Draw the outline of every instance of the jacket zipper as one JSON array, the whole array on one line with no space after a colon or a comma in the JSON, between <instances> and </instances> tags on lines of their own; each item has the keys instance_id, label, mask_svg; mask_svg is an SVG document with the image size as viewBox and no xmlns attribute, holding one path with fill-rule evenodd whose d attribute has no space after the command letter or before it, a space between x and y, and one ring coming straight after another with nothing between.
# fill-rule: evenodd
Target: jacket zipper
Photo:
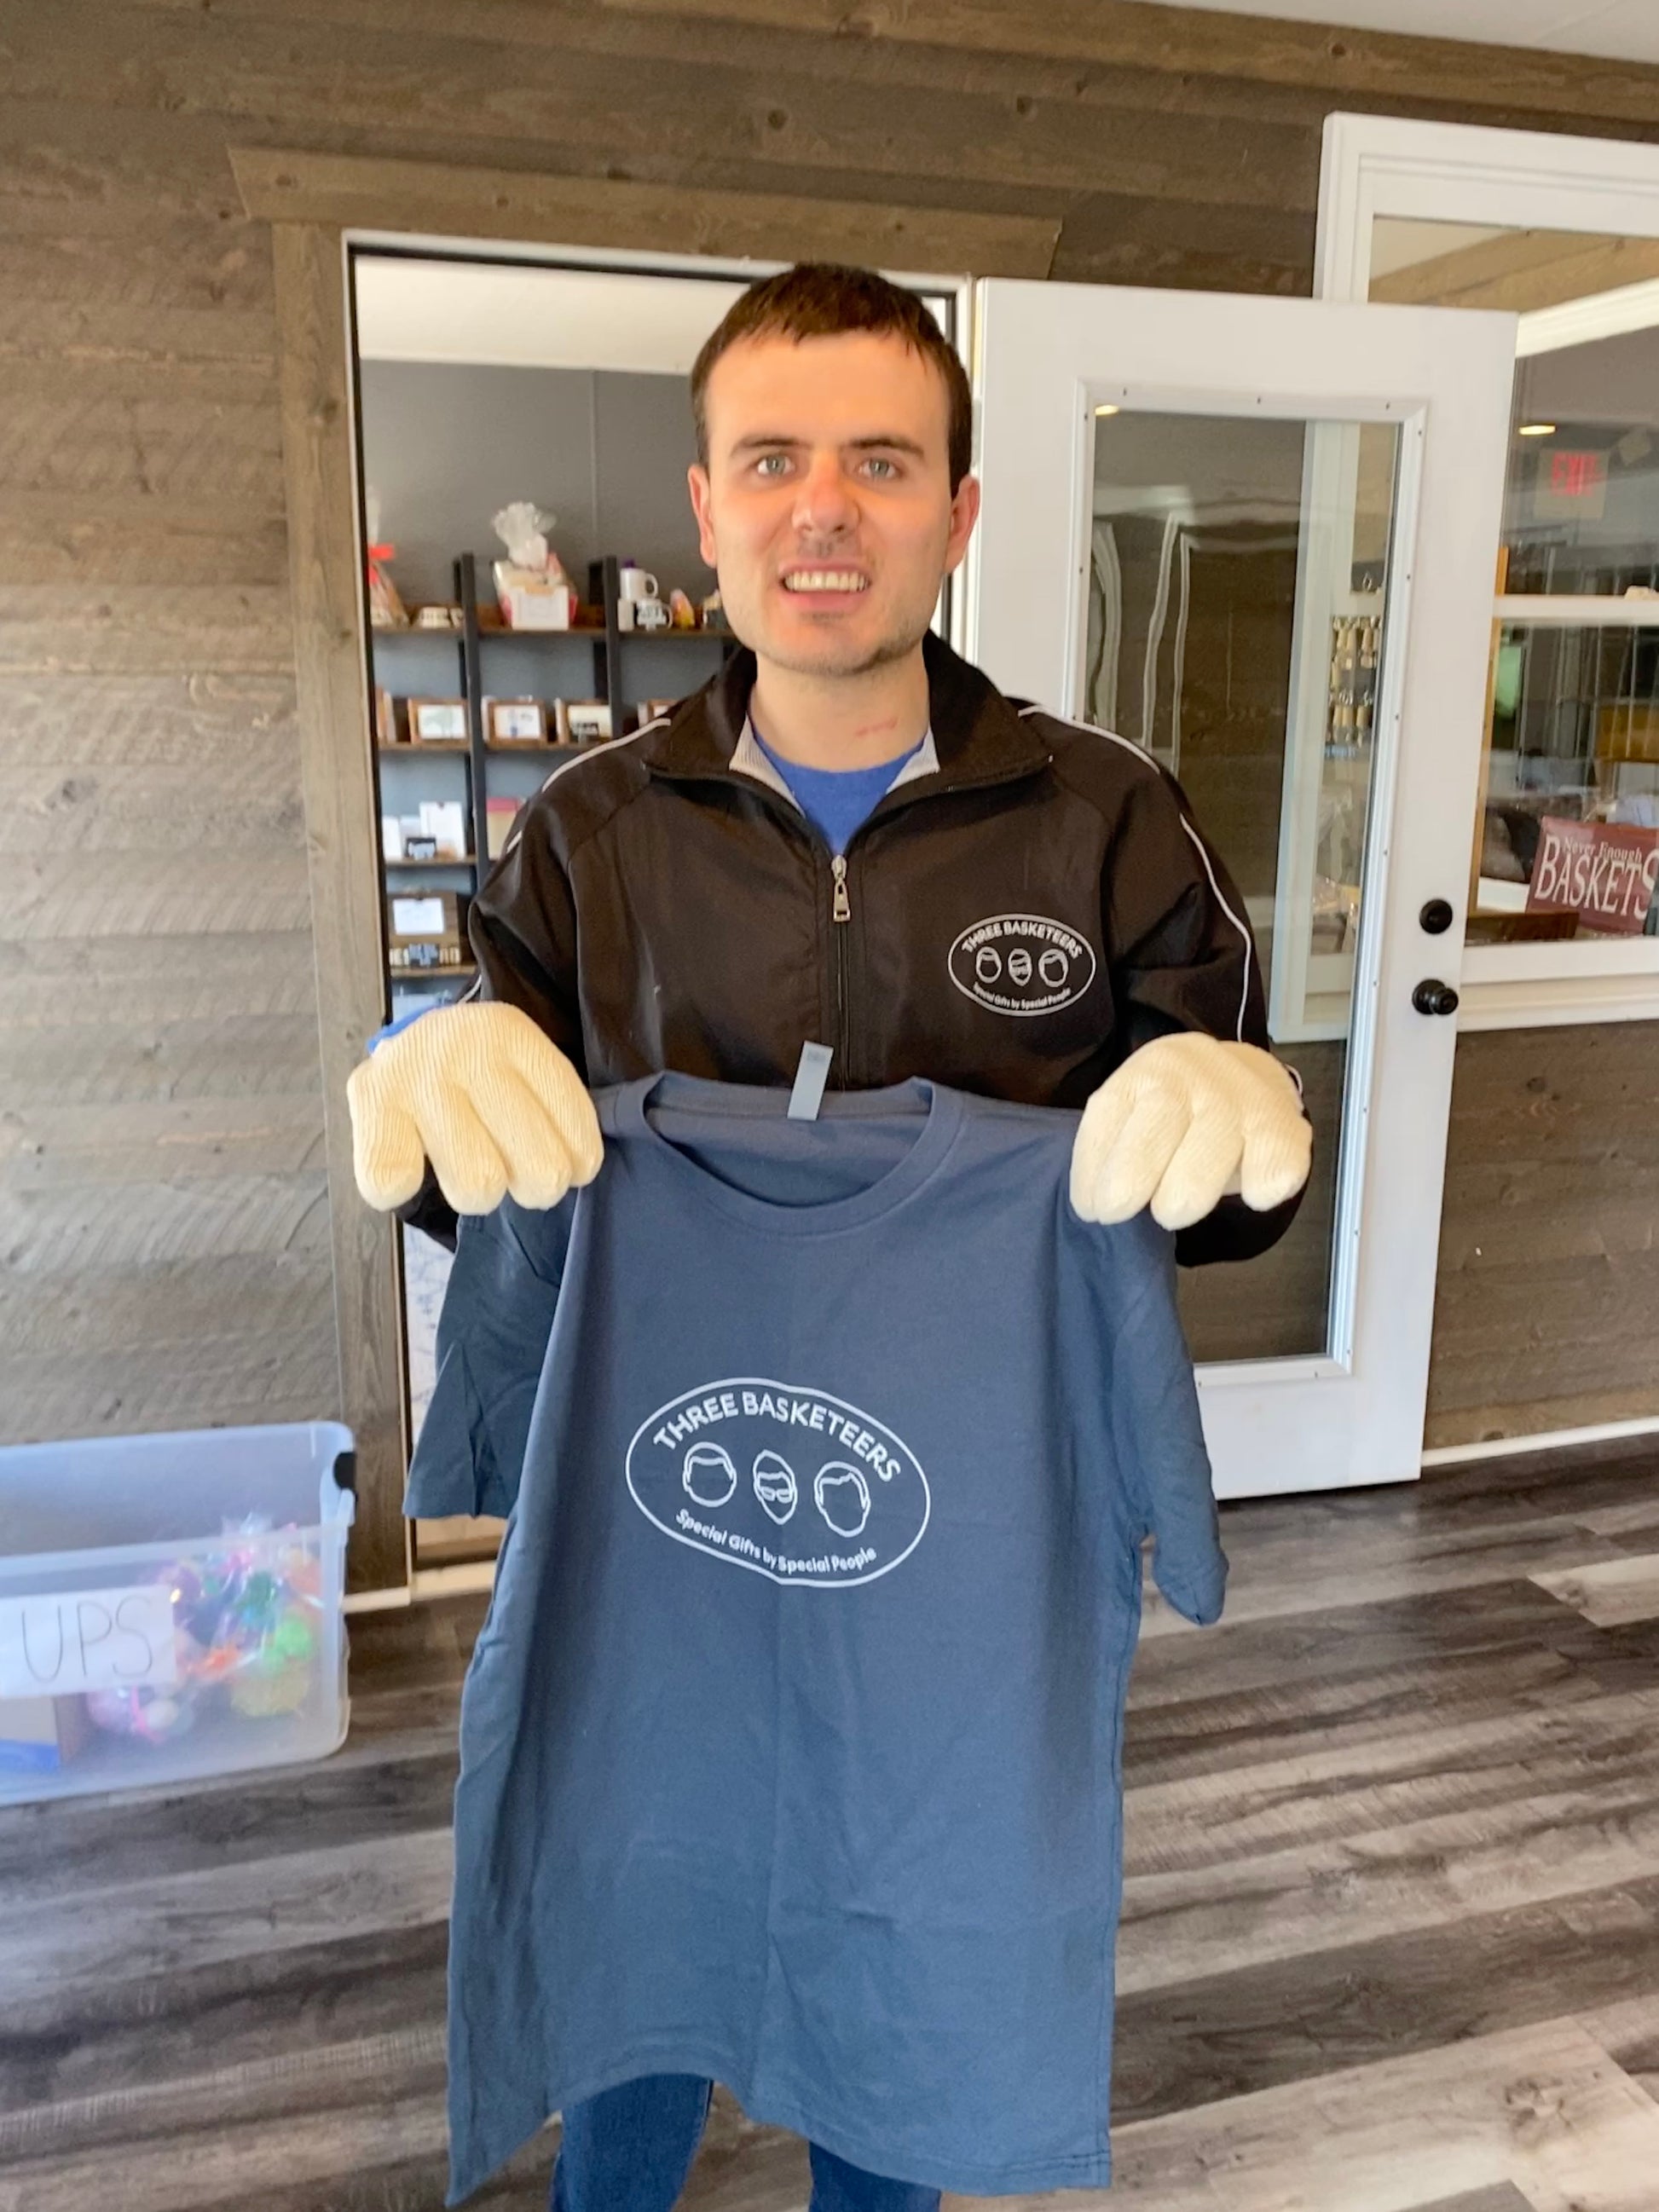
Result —
<instances>
[{"instance_id":1,"label":"jacket zipper","mask_svg":"<svg viewBox=\"0 0 1659 2212\"><path fill-rule=\"evenodd\" d=\"M832 936L836 951L836 1087L848 1088L846 956L846 927L851 921L851 908L848 888L848 864L844 854L832 856L831 869L833 882L832 914Z\"/></svg>"},{"instance_id":2,"label":"jacket zipper","mask_svg":"<svg viewBox=\"0 0 1659 2212\"><path fill-rule=\"evenodd\" d=\"M831 915L836 971L836 1042L829 1082L836 1088L850 1088L848 1061L849 1033L845 929L852 916L845 854L831 858L832 895ZM1021 780L1036 772L1033 765L960 781L945 788L951 791L983 788ZM693 772L683 780L717 781L751 793L764 788L746 775L714 769ZM904 810L907 799L890 805L891 793L854 835L855 841L877 822ZM787 815L772 802L780 817L811 839L812 834L792 804ZM917 798L944 795L936 792L916 794Z\"/></svg>"}]
</instances>

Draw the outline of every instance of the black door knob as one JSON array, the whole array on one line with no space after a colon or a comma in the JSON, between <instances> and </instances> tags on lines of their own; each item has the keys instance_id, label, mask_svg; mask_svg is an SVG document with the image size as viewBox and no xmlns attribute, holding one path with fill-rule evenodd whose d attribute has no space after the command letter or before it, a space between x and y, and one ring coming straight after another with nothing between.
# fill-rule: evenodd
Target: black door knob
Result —
<instances>
[{"instance_id":1,"label":"black door knob","mask_svg":"<svg viewBox=\"0 0 1659 2212\"><path fill-rule=\"evenodd\" d=\"M1427 902L1420 910L1419 923L1425 933L1437 935L1445 933L1451 925L1454 911L1450 902L1443 898L1434 898Z\"/></svg>"},{"instance_id":2,"label":"black door knob","mask_svg":"<svg viewBox=\"0 0 1659 2212\"><path fill-rule=\"evenodd\" d=\"M1455 989L1438 979L1425 979L1419 983L1412 994L1414 1009L1425 1015L1444 1017L1455 1012L1459 1004L1459 995Z\"/></svg>"}]
</instances>

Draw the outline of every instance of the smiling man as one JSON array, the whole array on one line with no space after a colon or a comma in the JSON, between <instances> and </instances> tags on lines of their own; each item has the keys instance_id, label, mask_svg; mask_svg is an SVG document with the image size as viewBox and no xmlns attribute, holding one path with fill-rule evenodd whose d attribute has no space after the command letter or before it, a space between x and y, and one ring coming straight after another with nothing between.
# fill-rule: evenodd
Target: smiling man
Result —
<instances>
[{"instance_id":1,"label":"smiling man","mask_svg":"<svg viewBox=\"0 0 1659 2212\"><path fill-rule=\"evenodd\" d=\"M702 544L741 647L716 679L656 722L562 765L528 807L471 909L477 992L385 1036L350 1079L358 1182L369 1201L453 1235L454 1213L489 1213L506 1194L544 1207L602 1170L602 1149L588 1090L667 1069L738 1083L788 1085L809 1039L830 1048L830 1082L863 1090L921 1076L981 1095L1082 1109L1070 1170L1073 1206L1085 1219L1118 1221L1150 1206L1188 1262L1249 1256L1283 1233L1308 1172L1310 1137L1296 1083L1269 1054L1260 972L1240 898L1171 780L1135 745L1005 696L930 629L943 582L961 563L978 516L969 386L960 362L918 298L866 270L804 264L750 288L702 349L690 380L699 456L689 479ZM669 2212L703 2129L710 2084L684 2075L652 2075L567 2109L552 2198L556 2212ZM814 2205L829 2212L933 2212L937 2191L866 2173L813 2145ZM793 1499L769 1477L762 1502L780 1511Z\"/></svg>"},{"instance_id":2,"label":"smiling man","mask_svg":"<svg viewBox=\"0 0 1659 2212\"><path fill-rule=\"evenodd\" d=\"M807 1039L831 1048L830 1084L866 1089L921 1074L980 1094L1083 1109L1073 1170L1073 1202L1086 1218L1117 1221L1150 1206L1188 1264L1261 1252L1287 1226L1309 1168L1310 1136L1294 1080L1269 1054L1260 972L1241 900L1173 781L1138 747L1003 695L930 630L943 581L960 564L978 516L969 386L960 361L918 297L867 270L803 264L748 289L702 349L690 379L699 457L689 472L702 549L742 647L716 679L655 723L560 767L526 810L470 912L480 979L468 1001L430 1012L381 1040L349 1083L358 1181L366 1198L453 1239L454 1212L489 1212L505 1195L546 1206L599 1170L601 1150L586 1089L665 1068L742 1083L789 1083Z\"/></svg>"}]
</instances>

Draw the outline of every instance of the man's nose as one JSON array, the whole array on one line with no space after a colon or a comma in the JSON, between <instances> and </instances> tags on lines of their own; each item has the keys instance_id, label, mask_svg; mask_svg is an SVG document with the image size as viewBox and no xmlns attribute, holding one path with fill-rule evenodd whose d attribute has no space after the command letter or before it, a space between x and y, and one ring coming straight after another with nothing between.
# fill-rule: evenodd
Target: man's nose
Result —
<instances>
[{"instance_id":1,"label":"man's nose","mask_svg":"<svg viewBox=\"0 0 1659 2212\"><path fill-rule=\"evenodd\" d=\"M823 455L812 463L799 484L793 517L795 526L805 533L824 536L848 528L856 521L858 511L852 485L837 458Z\"/></svg>"}]
</instances>

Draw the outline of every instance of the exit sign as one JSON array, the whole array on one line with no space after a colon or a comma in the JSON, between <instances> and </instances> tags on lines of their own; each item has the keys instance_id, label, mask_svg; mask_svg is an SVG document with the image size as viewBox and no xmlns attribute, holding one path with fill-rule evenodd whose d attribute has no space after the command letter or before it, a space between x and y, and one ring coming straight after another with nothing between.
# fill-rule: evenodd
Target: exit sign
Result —
<instances>
[{"instance_id":1,"label":"exit sign","mask_svg":"<svg viewBox=\"0 0 1659 2212\"><path fill-rule=\"evenodd\" d=\"M1604 513L1608 464L1605 453L1589 449L1548 447L1539 453L1534 503L1534 517L1540 520L1599 519Z\"/></svg>"}]
</instances>

